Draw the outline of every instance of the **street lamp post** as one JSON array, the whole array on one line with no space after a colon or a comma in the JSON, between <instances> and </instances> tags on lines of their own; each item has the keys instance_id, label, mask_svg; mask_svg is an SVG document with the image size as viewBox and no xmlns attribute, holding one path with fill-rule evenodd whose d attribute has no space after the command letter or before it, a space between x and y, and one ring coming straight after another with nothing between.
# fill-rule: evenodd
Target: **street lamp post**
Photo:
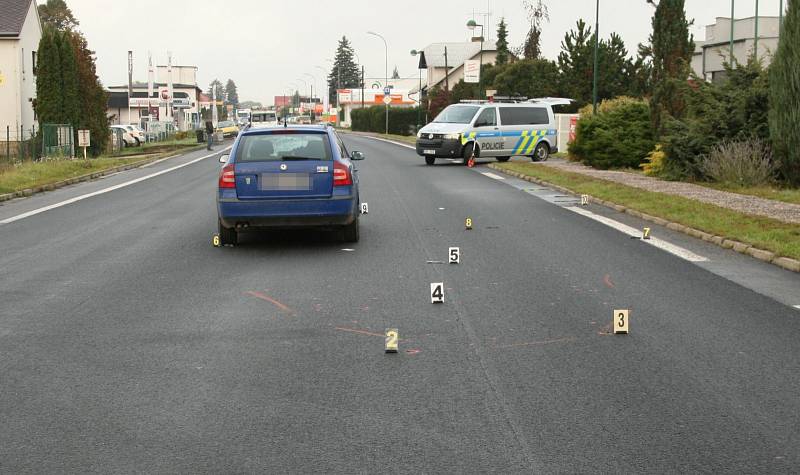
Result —
<instances>
[{"instance_id":1,"label":"street lamp post","mask_svg":"<svg viewBox=\"0 0 800 475\"><path fill-rule=\"evenodd\" d=\"M594 56L593 79L593 114L597 114L597 100L598 92L597 94L598 82L598 63L599 35L599 0L596 0L596 22L595 35Z\"/></svg>"},{"instance_id":2,"label":"street lamp post","mask_svg":"<svg viewBox=\"0 0 800 475\"><path fill-rule=\"evenodd\" d=\"M317 86L317 81L315 76L309 73L303 73L307 76L311 77L313 80L313 88L317 90L317 94L319 95L319 89ZM312 116L312 122L314 121L315 115L315 104L313 101L313 90L312 88L311 100L312 106L314 110L312 113L311 118Z\"/></svg>"},{"instance_id":3,"label":"street lamp post","mask_svg":"<svg viewBox=\"0 0 800 475\"><path fill-rule=\"evenodd\" d=\"M479 60L479 71L478 94L478 99L482 99L483 95L481 91L482 91L482 53L484 37L484 26L475 22L474 20L468 20L467 25L468 29L474 32L475 27L481 27L480 39ZM444 72L447 74L447 71Z\"/></svg>"},{"instance_id":4,"label":"street lamp post","mask_svg":"<svg viewBox=\"0 0 800 475\"><path fill-rule=\"evenodd\" d=\"M329 103L330 87L331 85L329 80L328 71L318 65L313 66L324 74L326 87L326 92L325 96L321 96L323 103L323 114L327 114L328 112L327 108L324 106Z\"/></svg>"},{"instance_id":5,"label":"street lamp post","mask_svg":"<svg viewBox=\"0 0 800 475\"><path fill-rule=\"evenodd\" d=\"M734 67L734 26L735 4L735 0L731 0L731 7L730 30L730 44L729 49L730 57L729 61L731 67Z\"/></svg>"},{"instance_id":6,"label":"street lamp post","mask_svg":"<svg viewBox=\"0 0 800 475\"><path fill-rule=\"evenodd\" d=\"M420 122L421 118L420 113L421 115L421 101L422 97L421 80L421 73L422 69L418 68L419 74L418 97L417 128L419 131L421 123ZM411 55L414 56L421 55L422 52L415 49L411 51Z\"/></svg>"},{"instance_id":7,"label":"street lamp post","mask_svg":"<svg viewBox=\"0 0 800 475\"><path fill-rule=\"evenodd\" d=\"M379 37L384 42L385 48L385 78L384 89L388 88L388 45L384 37L377 33L368 30L367 34ZM385 102L385 132L388 136L388 131L389 115L388 117L389 106L388 102Z\"/></svg>"},{"instance_id":8,"label":"street lamp post","mask_svg":"<svg viewBox=\"0 0 800 475\"><path fill-rule=\"evenodd\" d=\"M295 80L302 81L305 87L309 87L309 81L308 83L305 79L299 78L298 78ZM310 90L310 95L313 94L313 90ZM309 99L310 101L310 97L309 95ZM301 103L302 105L302 100ZM313 120L312 121L313 123Z\"/></svg>"}]
</instances>

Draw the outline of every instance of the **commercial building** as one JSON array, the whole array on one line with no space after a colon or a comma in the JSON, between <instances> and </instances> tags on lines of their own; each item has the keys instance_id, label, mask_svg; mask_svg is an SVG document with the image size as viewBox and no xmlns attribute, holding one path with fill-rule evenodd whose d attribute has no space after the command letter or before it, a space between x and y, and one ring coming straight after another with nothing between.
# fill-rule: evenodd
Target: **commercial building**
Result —
<instances>
[{"instance_id":1,"label":"commercial building","mask_svg":"<svg viewBox=\"0 0 800 475\"><path fill-rule=\"evenodd\" d=\"M147 82L133 82L129 99L128 97L128 84L108 87L109 95L108 115L112 124L135 124L145 127L148 121L174 122L177 128L184 131L194 128L200 123L201 97L202 91L197 85L196 78L197 66L171 66L171 84L169 75L170 66L157 66L157 80L152 84L152 94Z\"/></svg>"},{"instance_id":2,"label":"commercial building","mask_svg":"<svg viewBox=\"0 0 800 475\"><path fill-rule=\"evenodd\" d=\"M42 34L42 28L36 4L33 0L0 0L0 142L23 140L28 139L34 128L39 128L34 109L36 94L36 80L37 50Z\"/></svg>"},{"instance_id":3,"label":"commercial building","mask_svg":"<svg viewBox=\"0 0 800 475\"><path fill-rule=\"evenodd\" d=\"M731 17L717 17L716 23L705 26L705 40L695 39L695 49L691 65L694 72L700 77L715 82L724 79L726 72L723 64L730 62L731 48ZM773 55L777 49L779 37L779 17L759 17L757 27L755 16L733 20L733 57L736 63L744 64L755 53L756 41L756 30L758 34L758 47L757 56L765 66L769 64Z\"/></svg>"}]
</instances>

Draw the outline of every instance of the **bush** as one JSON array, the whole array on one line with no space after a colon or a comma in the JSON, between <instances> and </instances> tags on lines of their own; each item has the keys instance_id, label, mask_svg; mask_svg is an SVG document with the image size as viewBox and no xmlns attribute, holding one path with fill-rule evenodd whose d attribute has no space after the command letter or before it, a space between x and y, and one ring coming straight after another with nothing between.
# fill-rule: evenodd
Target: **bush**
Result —
<instances>
[{"instance_id":1,"label":"bush","mask_svg":"<svg viewBox=\"0 0 800 475\"><path fill-rule=\"evenodd\" d=\"M177 131L175 135L175 140L182 140L187 138L191 135L189 131ZM192 134L195 132L191 132Z\"/></svg>"},{"instance_id":2,"label":"bush","mask_svg":"<svg viewBox=\"0 0 800 475\"><path fill-rule=\"evenodd\" d=\"M385 106L372 106L364 109L356 109L351 112L351 127L353 131L359 131L385 133L385 124ZM389 107L389 133L399 135L412 135L416 132L416 128L418 113L416 107L412 108Z\"/></svg>"},{"instance_id":3,"label":"bush","mask_svg":"<svg viewBox=\"0 0 800 475\"><path fill-rule=\"evenodd\" d=\"M708 83L701 80L695 80L685 97L687 109L685 117L681 120L669 119L664 123L663 141L666 158L664 176L673 179L691 178L706 179L702 166L704 156L708 156L716 145L726 140L745 141L754 136L766 140L769 135L768 119L768 88L767 73L757 61L752 59L746 64L732 68L726 65L728 77L726 81L720 84Z\"/></svg>"},{"instance_id":4,"label":"bush","mask_svg":"<svg viewBox=\"0 0 800 475\"><path fill-rule=\"evenodd\" d=\"M646 159L646 162L640 165L645 175L650 176L660 176L664 171L665 154L663 151L663 147L661 144L657 144L654 150L649 153Z\"/></svg>"},{"instance_id":5,"label":"bush","mask_svg":"<svg viewBox=\"0 0 800 475\"><path fill-rule=\"evenodd\" d=\"M772 158L772 153L767 141L754 137L747 140L741 141L726 140L713 147L709 155L702 160L701 167L706 176L720 183L744 187L764 185L773 181L778 168Z\"/></svg>"},{"instance_id":6,"label":"bush","mask_svg":"<svg viewBox=\"0 0 800 475\"><path fill-rule=\"evenodd\" d=\"M570 145L569 152L581 161L595 168L606 169L614 167L628 167L637 168L655 145L650 119L648 104L644 101L625 98L617 101L612 100L607 104L601 104L596 115L590 114L582 116L577 125L575 141Z\"/></svg>"}]
</instances>

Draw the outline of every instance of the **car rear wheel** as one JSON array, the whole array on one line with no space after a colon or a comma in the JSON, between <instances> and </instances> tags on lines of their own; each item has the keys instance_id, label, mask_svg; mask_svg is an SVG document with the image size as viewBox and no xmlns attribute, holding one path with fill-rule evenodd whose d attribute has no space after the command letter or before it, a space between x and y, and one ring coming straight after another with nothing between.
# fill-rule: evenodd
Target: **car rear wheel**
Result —
<instances>
[{"instance_id":1,"label":"car rear wheel","mask_svg":"<svg viewBox=\"0 0 800 475\"><path fill-rule=\"evenodd\" d=\"M472 157L474 149L474 142L471 142L466 145L465 146L463 150L463 165L468 165L469 161Z\"/></svg>"},{"instance_id":2,"label":"car rear wheel","mask_svg":"<svg viewBox=\"0 0 800 475\"><path fill-rule=\"evenodd\" d=\"M507 156L505 157L496 157L497 161L500 162L506 162L511 158Z\"/></svg>"},{"instance_id":3,"label":"car rear wheel","mask_svg":"<svg viewBox=\"0 0 800 475\"><path fill-rule=\"evenodd\" d=\"M225 228L222 224L220 220L218 223L218 231L221 245L236 245L238 240L238 233L235 228Z\"/></svg>"},{"instance_id":4,"label":"car rear wheel","mask_svg":"<svg viewBox=\"0 0 800 475\"><path fill-rule=\"evenodd\" d=\"M343 227L340 232L342 241L351 243L355 243L359 241L359 219L357 215L352 223L348 225Z\"/></svg>"},{"instance_id":5,"label":"car rear wheel","mask_svg":"<svg viewBox=\"0 0 800 475\"><path fill-rule=\"evenodd\" d=\"M549 145L543 141L538 144L534 150L534 154L531 157L532 161L536 162L539 161L546 161L549 157L549 151L550 153Z\"/></svg>"},{"instance_id":6,"label":"car rear wheel","mask_svg":"<svg viewBox=\"0 0 800 475\"><path fill-rule=\"evenodd\" d=\"M424 156L426 165L434 165L435 161L435 157L433 156Z\"/></svg>"}]
</instances>

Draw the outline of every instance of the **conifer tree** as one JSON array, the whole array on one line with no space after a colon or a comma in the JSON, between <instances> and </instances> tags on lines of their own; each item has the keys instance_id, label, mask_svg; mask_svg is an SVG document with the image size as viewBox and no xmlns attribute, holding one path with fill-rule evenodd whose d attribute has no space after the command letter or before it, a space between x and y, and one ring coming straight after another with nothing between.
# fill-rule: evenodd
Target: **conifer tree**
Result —
<instances>
[{"instance_id":1,"label":"conifer tree","mask_svg":"<svg viewBox=\"0 0 800 475\"><path fill-rule=\"evenodd\" d=\"M503 17L498 24L496 46L497 52L495 64L500 65L506 64L509 60L510 55L507 38L508 35L507 26Z\"/></svg>"},{"instance_id":2,"label":"conifer tree","mask_svg":"<svg viewBox=\"0 0 800 475\"><path fill-rule=\"evenodd\" d=\"M80 106L80 100L78 86L78 74L74 51L68 37L70 33L55 33L54 38L58 45L60 55L61 69L61 82L62 108L60 122L71 125L77 131L79 119L81 115Z\"/></svg>"},{"instance_id":3,"label":"conifer tree","mask_svg":"<svg viewBox=\"0 0 800 475\"><path fill-rule=\"evenodd\" d=\"M360 87L361 76L359 68L354 59L354 51L348 39L344 35L338 42L336 54L328 77L329 93L329 100L335 104L337 88L351 88Z\"/></svg>"},{"instance_id":4,"label":"conifer tree","mask_svg":"<svg viewBox=\"0 0 800 475\"><path fill-rule=\"evenodd\" d=\"M53 28L45 27L38 48L38 60L36 80L37 97L36 108L39 123L60 123L63 107L63 98L61 92L61 71L60 48L56 45L55 37L57 33Z\"/></svg>"},{"instance_id":5,"label":"conifer tree","mask_svg":"<svg viewBox=\"0 0 800 475\"><path fill-rule=\"evenodd\" d=\"M800 185L800 66L800 7L799 0L791 0L788 5L782 28L778 47L769 69L769 127L775 155L780 160L782 173L787 181L796 186Z\"/></svg>"}]
</instances>

